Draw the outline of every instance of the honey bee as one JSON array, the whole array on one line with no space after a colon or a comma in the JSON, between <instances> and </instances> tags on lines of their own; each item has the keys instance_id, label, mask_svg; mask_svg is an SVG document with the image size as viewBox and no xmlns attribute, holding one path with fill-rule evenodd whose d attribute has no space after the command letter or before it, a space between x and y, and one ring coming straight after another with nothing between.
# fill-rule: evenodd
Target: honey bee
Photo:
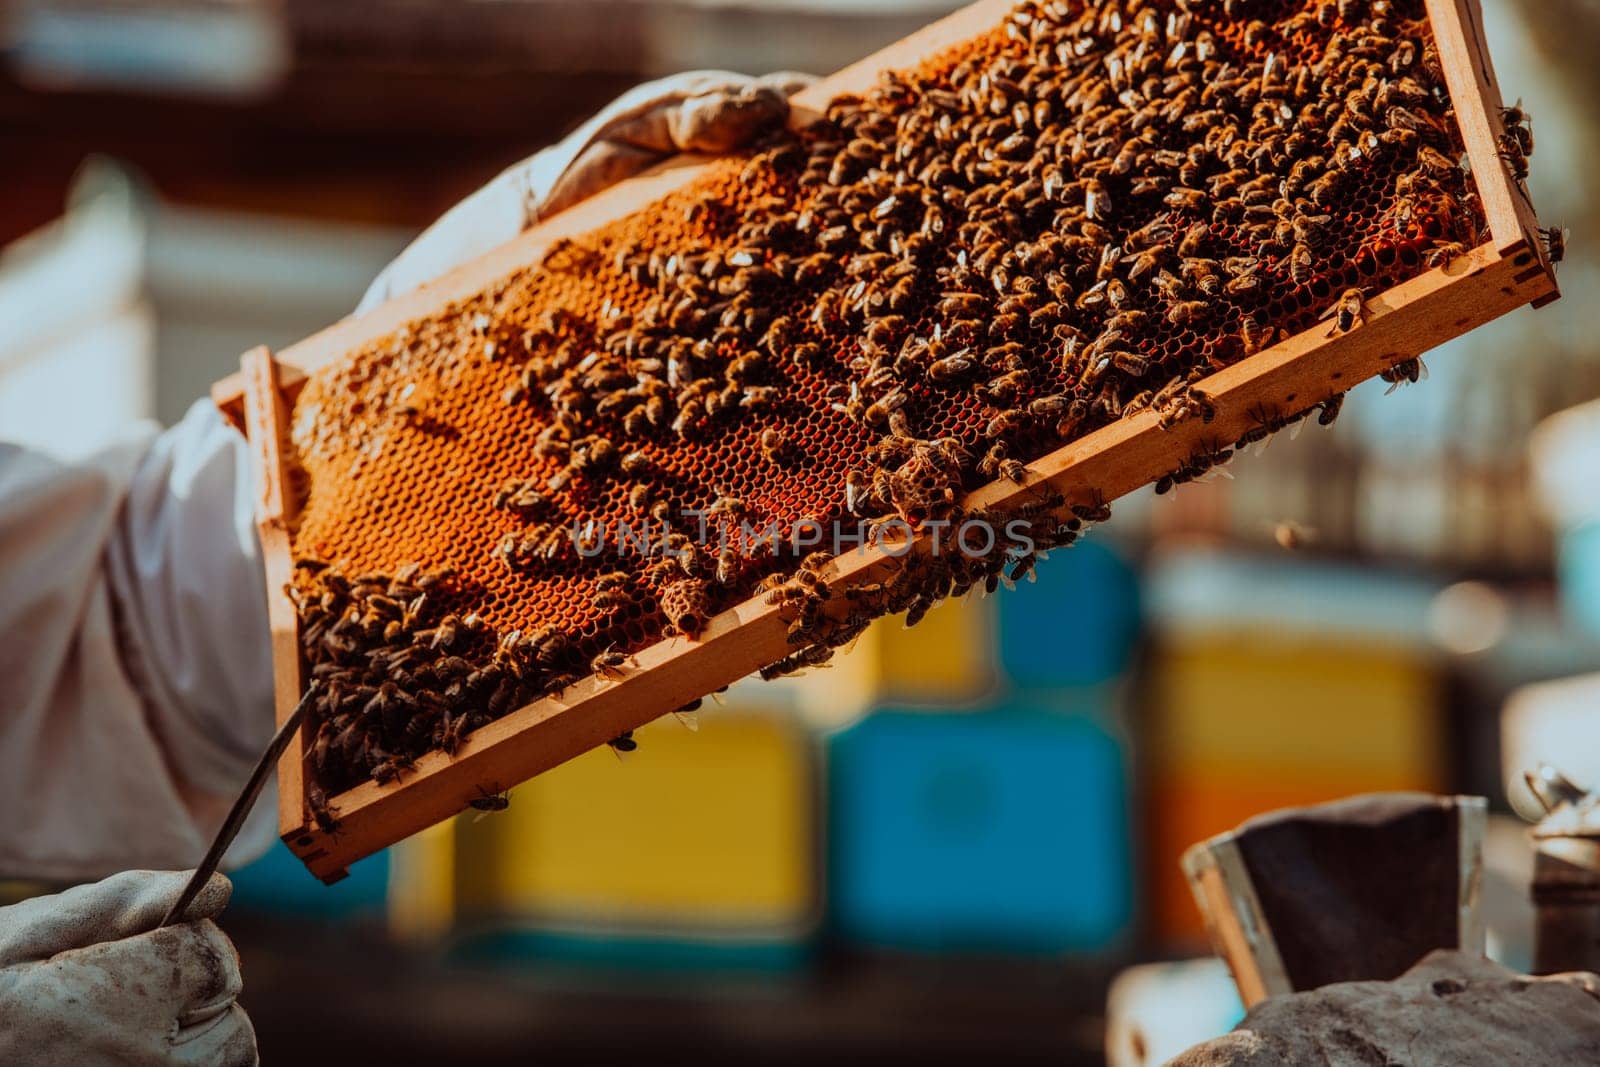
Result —
<instances>
[{"instance_id":1,"label":"honey bee","mask_svg":"<svg viewBox=\"0 0 1600 1067\"><path fill-rule=\"evenodd\" d=\"M1148 373L1151 364L1149 359L1145 357L1132 352L1123 350L1110 352L1109 357L1113 366L1119 370L1133 377L1141 377Z\"/></svg>"},{"instance_id":2,"label":"honey bee","mask_svg":"<svg viewBox=\"0 0 1600 1067\"><path fill-rule=\"evenodd\" d=\"M1511 137L1524 157L1533 155L1534 147L1531 118L1519 99L1515 105L1501 108L1501 119L1507 135Z\"/></svg>"},{"instance_id":3,"label":"honey bee","mask_svg":"<svg viewBox=\"0 0 1600 1067\"><path fill-rule=\"evenodd\" d=\"M322 788L313 783L308 783L306 787L307 806L320 831L327 834L336 834L342 825L336 811L329 802Z\"/></svg>"},{"instance_id":4,"label":"honey bee","mask_svg":"<svg viewBox=\"0 0 1600 1067\"><path fill-rule=\"evenodd\" d=\"M1457 175L1461 172L1460 164L1431 146L1425 145L1418 150L1417 158L1420 166L1426 174L1442 177ZM1526 174L1526 161L1524 157L1521 161L1524 177Z\"/></svg>"},{"instance_id":5,"label":"honey bee","mask_svg":"<svg viewBox=\"0 0 1600 1067\"><path fill-rule=\"evenodd\" d=\"M1208 195L1201 190L1181 187L1176 187L1166 194L1163 201L1167 206L1176 210L1202 211L1209 201Z\"/></svg>"},{"instance_id":6,"label":"honey bee","mask_svg":"<svg viewBox=\"0 0 1600 1067\"><path fill-rule=\"evenodd\" d=\"M1529 175L1529 160L1518 137L1510 132L1500 134L1498 139L1499 157L1506 165L1513 179L1519 182L1525 181Z\"/></svg>"},{"instance_id":7,"label":"honey bee","mask_svg":"<svg viewBox=\"0 0 1600 1067\"><path fill-rule=\"evenodd\" d=\"M1446 267L1455 259L1467 254L1468 250L1465 244L1458 242L1441 242L1433 247L1426 255L1424 261L1426 266L1430 268Z\"/></svg>"},{"instance_id":8,"label":"honey bee","mask_svg":"<svg viewBox=\"0 0 1600 1067\"><path fill-rule=\"evenodd\" d=\"M759 447L764 458L770 463L783 463L789 455L789 444L783 433L775 428L769 427L761 432L758 441Z\"/></svg>"},{"instance_id":9,"label":"honey bee","mask_svg":"<svg viewBox=\"0 0 1600 1067\"><path fill-rule=\"evenodd\" d=\"M478 786L479 796L468 800L467 804L469 808L481 813L495 813L507 810L510 803L508 793L503 790L492 789Z\"/></svg>"},{"instance_id":10,"label":"honey bee","mask_svg":"<svg viewBox=\"0 0 1600 1067\"><path fill-rule=\"evenodd\" d=\"M1262 322L1254 316L1247 316L1241 322L1240 338L1246 355L1253 354L1270 346L1276 339L1278 331Z\"/></svg>"},{"instance_id":11,"label":"honey bee","mask_svg":"<svg viewBox=\"0 0 1600 1067\"><path fill-rule=\"evenodd\" d=\"M1233 297L1243 297L1260 291L1264 284L1261 276L1257 270L1252 270L1232 276L1223 286L1224 292Z\"/></svg>"},{"instance_id":12,"label":"honey bee","mask_svg":"<svg viewBox=\"0 0 1600 1067\"><path fill-rule=\"evenodd\" d=\"M1413 358L1397 363L1381 372L1378 377L1391 384L1385 395L1393 392L1403 384L1413 384L1428 377L1428 370L1421 358Z\"/></svg>"},{"instance_id":13,"label":"honey bee","mask_svg":"<svg viewBox=\"0 0 1600 1067\"><path fill-rule=\"evenodd\" d=\"M1194 324L1202 319L1209 313L1211 305L1205 301L1185 301L1172 305L1168 310L1167 319L1173 326L1182 327Z\"/></svg>"},{"instance_id":14,"label":"honey bee","mask_svg":"<svg viewBox=\"0 0 1600 1067\"><path fill-rule=\"evenodd\" d=\"M1090 220L1102 221L1109 217L1111 210L1111 197L1104 184L1095 178L1089 178L1084 182L1085 196L1085 213Z\"/></svg>"},{"instance_id":15,"label":"honey bee","mask_svg":"<svg viewBox=\"0 0 1600 1067\"><path fill-rule=\"evenodd\" d=\"M1338 393L1322 403L1318 418L1319 425L1326 426L1332 425L1336 420L1342 408L1345 393Z\"/></svg>"},{"instance_id":16,"label":"honey bee","mask_svg":"<svg viewBox=\"0 0 1600 1067\"><path fill-rule=\"evenodd\" d=\"M1002 412L993 417L985 426L984 435L990 438L997 438L1013 432L1020 428L1024 422L1024 415L1020 412L1012 410Z\"/></svg>"},{"instance_id":17,"label":"honey bee","mask_svg":"<svg viewBox=\"0 0 1600 1067\"><path fill-rule=\"evenodd\" d=\"M1559 263L1565 258L1567 230L1560 227L1550 227L1540 230L1540 235L1545 247L1548 258L1552 265Z\"/></svg>"},{"instance_id":18,"label":"honey bee","mask_svg":"<svg viewBox=\"0 0 1600 1067\"><path fill-rule=\"evenodd\" d=\"M1203 223L1194 223L1185 232L1178 246L1178 254L1180 258L1187 259L1199 257L1207 244L1210 234L1209 228Z\"/></svg>"},{"instance_id":19,"label":"honey bee","mask_svg":"<svg viewBox=\"0 0 1600 1067\"><path fill-rule=\"evenodd\" d=\"M1330 337L1346 332L1365 322L1364 305L1365 300L1364 291L1359 288L1351 288L1344 291L1329 314L1333 321L1326 335Z\"/></svg>"},{"instance_id":20,"label":"honey bee","mask_svg":"<svg viewBox=\"0 0 1600 1067\"><path fill-rule=\"evenodd\" d=\"M1291 252L1289 260L1289 269L1290 277L1296 285L1305 285L1310 282L1313 272L1313 256L1309 246L1303 243L1295 245Z\"/></svg>"},{"instance_id":21,"label":"honey bee","mask_svg":"<svg viewBox=\"0 0 1600 1067\"><path fill-rule=\"evenodd\" d=\"M626 572L617 571L601 575L596 580L594 594L591 599L591 603L596 609L604 611L613 611L627 607L634 599L629 591L630 579Z\"/></svg>"},{"instance_id":22,"label":"honey bee","mask_svg":"<svg viewBox=\"0 0 1600 1067\"><path fill-rule=\"evenodd\" d=\"M627 673L621 668L629 662L630 657L610 647L596 654L590 661L591 672L606 678L617 678L624 677Z\"/></svg>"},{"instance_id":23,"label":"honey bee","mask_svg":"<svg viewBox=\"0 0 1600 1067\"><path fill-rule=\"evenodd\" d=\"M977 369L978 363L972 356L971 348L964 348L935 360L927 366L926 375L929 381L938 385L953 385L965 380Z\"/></svg>"},{"instance_id":24,"label":"honey bee","mask_svg":"<svg viewBox=\"0 0 1600 1067\"><path fill-rule=\"evenodd\" d=\"M853 469L847 472L845 480L846 504L846 510L852 513L858 513L861 504L868 498L870 490L870 481L864 473L858 470Z\"/></svg>"}]
</instances>

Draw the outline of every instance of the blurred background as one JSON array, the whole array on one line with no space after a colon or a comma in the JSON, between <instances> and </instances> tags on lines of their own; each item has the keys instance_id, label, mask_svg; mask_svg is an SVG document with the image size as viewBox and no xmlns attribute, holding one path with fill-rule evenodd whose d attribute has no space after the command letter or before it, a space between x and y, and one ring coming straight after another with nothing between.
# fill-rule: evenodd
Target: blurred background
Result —
<instances>
[{"instance_id":1,"label":"blurred background","mask_svg":"<svg viewBox=\"0 0 1600 1067\"><path fill-rule=\"evenodd\" d=\"M1491 953L1516 968L1529 966L1525 767L1552 758L1580 783L1599 784L1600 538L1600 410L1559 413L1600 397L1595 198L1600 3L1589 0L1481 0L1501 85L1535 116L1532 194L1544 222L1572 229L1561 302L1537 313L1524 309L1428 356L1430 379L1386 396L1382 381L1355 390L1335 428L1283 434L1210 481L1118 503L1116 518L1015 591L940 608L912 633L886 619L829 668L782 684L741 683L688 724L670 717L645 728L626 761L602 749L515 790L507 813L446 823L354 868L348 881L324 889L282 847L241 873L229 917L265 1062L341 1062L351 1057L559 1063L651 1054L785 1062L890 1060L1089 1063L1150 1063L1233 1025L1240 1010L1177 865L1185 847L1269 809L1384 788L1485 794L1492 810L1486 890ZM482 0L12 0L0 12L0 435L71 457L94 449L132 417L173 421L253 344L285 345L347 314L381 265L445 208L642 78L688 68L835 70L955 6L941 0Z\"/></svg>"}]
</instances>

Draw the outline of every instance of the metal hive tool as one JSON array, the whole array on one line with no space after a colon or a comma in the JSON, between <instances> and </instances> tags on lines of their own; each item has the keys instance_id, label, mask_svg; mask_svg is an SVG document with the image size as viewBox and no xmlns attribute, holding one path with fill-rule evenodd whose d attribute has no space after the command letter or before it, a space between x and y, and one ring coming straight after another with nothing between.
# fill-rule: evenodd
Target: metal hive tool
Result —
<instances>
[{"instance_id":1,"label":"metal hive tool","mask_svg":"<svg viewBox=\"0 0 1600 1067\"><path fill-rule=\"evenodd\" d=\"M1401 210L1394 180L1406 153L1359 160L1338 195L1325 198L1310 269L1288 249L1261 258L1261 283L1220 297L1192 316L1156 299L1098 372L1116 387L1112 405L1067 424L1033 417L994 429L1000 412L1071 392L1087 364L1063 356L1060 324L1104 331L1116 307L1074 306L1030 323L1000 321L1011 277L952 285L955 246L920 216L919 272L873 315L822 303L870 290L872 270L851 276L851 257L871 254L870 231L902 212L888 158L857 167L845 155L876 109L902 122L968 64L1039 63L1034 26L1003 3L979 3L809 90L796 101L797 146L719 162L682 160L575 207L435 284L280 354L251 353L243 377L218 383L217 402L245 423L263 469L263 529L273 600L279 715L341 670L346 653L321 651L332 620L354 609L405 649L419 629L429 650L396 662L401 672L458 656L457 688L419 715L402 673L392 689L327 699L388 744L357 763L331 761L332 731L310 726L282 765L280 824L285 840L319 877L336 878L348 863L737 679L849 632L847 616L890 606L876 590L922 561L929 534L919 525L910 557L883 547L844 554L820 569L832 598L819 608L755 591L765 575L793 576L801 553L743 554L733 575L673 574L616 551L543 557L544 526L614 531L650 506L630 496L641 481L674 511L729 497L755 527L848 516L846 482L893 423L848 391L887 311L900 321L881 340L895 346L948 329L970 302L992 331L1014 329L1027 380L1007 402L921 379L906 386L901 408L921 439L956 438L978 455L1003 440L1015 465L929 474L932 490L949 484L963 514L1026 515L1073 536L1112 499L1153 480L1181 480L1225 459L1234 445L1317 410L1330 420L1342 392L1370 376L1414 377L1421 352L1518 306L1554 298L1554 272L1525 193L1502 159L1504 125L1474 3L1393 3L1396 32L1434 43L1452 111L1445 150L1470 161L1458 211ZM661 292L678 292L673 255L721 258L710 285L769 261L759 239L773 219L840 198L839 188L865 195L855 233L786 235L793 248L817 254L816 279L756 280L759 330L784 315L796 324L738 386L761 397L726 417L676 404L655 418L592 410L583 390L570 397L525 368L575 362L644 337L706 340L711 331L646 311ZM1210 44L1259 79L1316 59L1344 20L1374 16L1366 2L1294 4L1259 1L1195 8ZM1137 190L1120 174L1100 188L1124 207L1102 213L1115 238L1132 247L1154 222L1203 244L1214 261L1258 254L1241 220ZM1166 39L1182 4L1129 4L1126 24L1102 22L1084 50ZM553 627L568 649L518 676L467 674L494 664L497 640ZM577 465L572 441L539 441L565 402L618 454ZM747 349L724 334L703 356L721 383ZM951 167L982 165L982 152L1036 151L1023 140L974 150L950 143ZM1157 405L1138 394L1143 365L1179 384ZM1341 293L1364 289L1363 321L1338 322ZM895 492L895 509L912 523L930 516ZM1036 19L1080 8L1068 3L1030 7Z\"/></svg>"}]
</instances>

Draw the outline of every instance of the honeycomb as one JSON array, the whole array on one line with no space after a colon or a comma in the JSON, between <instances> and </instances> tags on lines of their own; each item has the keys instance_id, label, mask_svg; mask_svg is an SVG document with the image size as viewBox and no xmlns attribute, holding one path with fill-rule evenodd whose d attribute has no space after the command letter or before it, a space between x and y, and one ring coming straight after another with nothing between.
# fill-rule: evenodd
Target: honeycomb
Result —
<instances>
[{"instance_id":1,"label":"honeycomb","mask_svg":"<svg viewBox=\"0 0 1600 1067\"><path fill-rule=\"evenodd\" d=\"M1420 0L1055 1L1022 3L991 31L831 106L819 122L713 164L681 191L584 236L556 243L540 263L316 371L293 405L290 437L305 496L293 535L303 646L319 695L312 771L326 793L401 773L410 759L588 673L616 671L631 653L757 593L795 604L794 654L764 674L818 662L874 614L905 610L912 622L941 597L1027 570L1035 555L1005 541L984 558L908 567L900 587L852 590L848 624L826 621L819 554L786 536L803 523L925 523L957 514L960 495L1133 411L1158 410L1164 424L1208 415L1193 381L1326 318L1333 330L1355 328L1362 300L1478 244L1483 225ZM1039 548L1070 541L1103 507L1048 529ZM1227 457L1226 449L1164 479L1165 487ZM1261 412L1259 436L1302 412Z\"/></svg>"}]
</instances>

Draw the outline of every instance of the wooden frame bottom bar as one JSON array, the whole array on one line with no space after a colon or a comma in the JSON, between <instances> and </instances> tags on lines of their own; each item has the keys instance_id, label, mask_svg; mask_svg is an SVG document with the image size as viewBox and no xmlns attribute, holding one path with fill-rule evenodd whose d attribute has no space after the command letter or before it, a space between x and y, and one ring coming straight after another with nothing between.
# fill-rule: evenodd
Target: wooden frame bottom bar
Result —
<instances>
[{"instance_id":1,"label":"wooden frame bottom bar","mask_svg":"<svg viewBox=\"0 0 1600 1067\"><path fill-rule=\"evenodd\" d=\"M1365 324L1330 339L1326 325L1304 332L1210 376L1196 385L1216 406L1210 422L1195 416L1166 429L1151 411L1125 418L1034 461L1024 483L996 482L975 491L962 503L969 508L1009 507L1060 492L1069 506L1113 500L1179 468L1194 454L1229 447L1263 422L1295 415L1435 345L1556 292L1553 275L1538 253L1522 241L1500 251L1492 242L1367 301ZM418 759L415 772L388 784L365 783L331 800L343 826L335 833L321 831L305 815L285 822L283 839L317 877L334 880L353 862L465 809L471 799L515 785L787 655L790 609L756 598L718 615L697 639L671 638L640 651L619 678L592 677L493 722L472 733L453 757L437 751ZM903 551L892 546L853 551L835 559L829 583L837 588L881 580L900 566Z\"/></svg>"}]
</instances>

